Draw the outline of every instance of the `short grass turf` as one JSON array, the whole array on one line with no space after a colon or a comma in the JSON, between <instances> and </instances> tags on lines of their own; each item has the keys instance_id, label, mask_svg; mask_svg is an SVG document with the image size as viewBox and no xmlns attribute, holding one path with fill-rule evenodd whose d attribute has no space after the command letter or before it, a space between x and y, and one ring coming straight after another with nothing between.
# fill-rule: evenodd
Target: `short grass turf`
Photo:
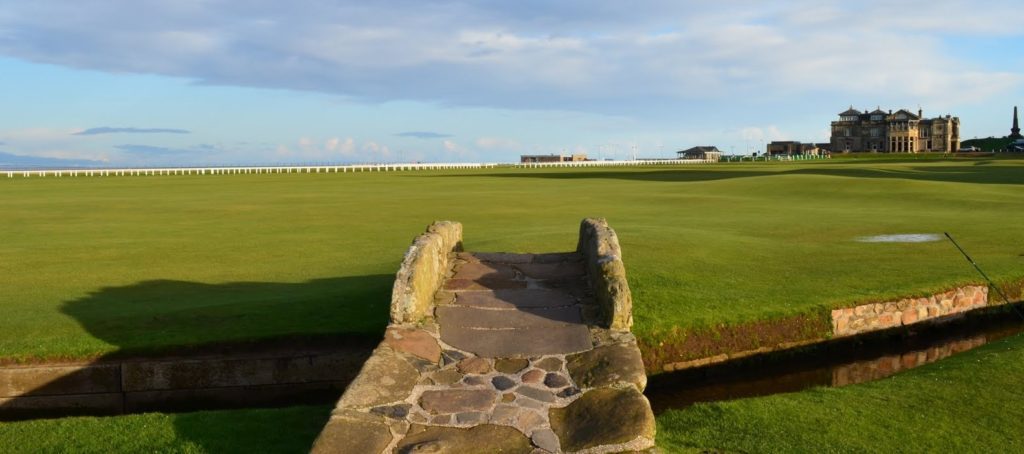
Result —
<instances>
[{"instance_id":1,"label":"short grass turf","mask_svg":"<svg viewBox=\"0 0 1024 454\"><path fill-rule=\"evenodd\" d=\"M0 360L95 357L113 353L148 353L181 346L292 336L329 335L379 336L386 323L393 274L409 242L433 219L463 221L468 250L530 252L574 249L580 218L605 216L619 234L634 296L635 329L641 337L655 340L671 331L822 312L827 308L939 290L981 279L948 242L898 244L855 242L858 237L878 234L951 232L993 278L1007 282L1024 277L1024 225L1019 221L1024 203L1024 161L1003 159L847 161L843 160L592 169L487 169L483 170L264 175L0 178Z\"/></svg>"},{"instance_id":2,"label":"short grass turf","mask_svg":"<svg viewBox=\"0 0 1024 454\"><path fill-rule=\"evenodd\" d=\"M794 393L724 402L700 404L680 410L669 410L657 417L659 446L667 452L800 452L813 453L836 452L953 452L1004 453L1024 451L1024 395L1021 391L1021 379L1024 375L1024 335L1016 335L943 360L878 381L840 388L820 388Z\"/></svg>"},{"instance_id":3,"label":"short grass turf","mask_svg":"<svg viewBox=\"0 0 1024 454\"><path fill-rule=\"evenodd\" d=\"M108 417L74 417L16 422L0 422L0 446L4 453L62 453L66 452L95 453L147 452L204 453L306 453L328 419L330 406L300 406L277 409L208 411L203 412L172 414L153 413Z\"/></svg>"}]
</instances>

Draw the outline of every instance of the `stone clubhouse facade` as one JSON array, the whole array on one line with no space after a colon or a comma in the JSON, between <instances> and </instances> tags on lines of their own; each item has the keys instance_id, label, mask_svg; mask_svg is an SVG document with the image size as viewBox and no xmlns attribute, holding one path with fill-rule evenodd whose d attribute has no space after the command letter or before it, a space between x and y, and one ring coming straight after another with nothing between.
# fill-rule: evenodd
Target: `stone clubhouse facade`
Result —
<instances>
[{"instance_id":1,"label":"stone clubhouse facade","mask_svg":"<svg viewBox=\"0 0 1024 454\"><path fill-rule=\"evenodd\" d=\"M887 113L878 108L871 112L855 110L851 108L839 114L839 120L831 122L831 138L830 143L832 152L885 152L889 153L956 152L960 146L960 118L949 115L925 119L920 108L916 114L904 109L894 112L890 109Z\"/></svg>"}]
</instances>

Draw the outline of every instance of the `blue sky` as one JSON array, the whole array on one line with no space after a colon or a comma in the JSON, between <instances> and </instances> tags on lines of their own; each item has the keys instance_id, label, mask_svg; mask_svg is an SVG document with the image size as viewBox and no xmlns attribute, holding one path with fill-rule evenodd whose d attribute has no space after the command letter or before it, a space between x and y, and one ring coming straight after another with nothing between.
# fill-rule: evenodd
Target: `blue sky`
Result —
<instances>
[{"instance_id":1,"label":"blue sky","mask_svg":"<svg viewBox=\"0 0 1024 454\"><path fill-rule=\"evenodd\" d=\"M1024 103L1024 30L1006 19L1021 9L1020 0L983 2L930 1L873 2L640 1L482 2L416 0L379 2L148 0L88 2L39 0L0 3L0 152L25 156L96 161L105 165L131 165L431 161L513 161L522 153L586 152L595 157L627 158L635 147L641 157L671 156L673 150L709 144L737 153L760 149L769 140L826 141L829 122L845 108L923 108L926 115L952 114L961 117L964 138L1008 134L1012 105Z\"/></svg>"}]
</instances>

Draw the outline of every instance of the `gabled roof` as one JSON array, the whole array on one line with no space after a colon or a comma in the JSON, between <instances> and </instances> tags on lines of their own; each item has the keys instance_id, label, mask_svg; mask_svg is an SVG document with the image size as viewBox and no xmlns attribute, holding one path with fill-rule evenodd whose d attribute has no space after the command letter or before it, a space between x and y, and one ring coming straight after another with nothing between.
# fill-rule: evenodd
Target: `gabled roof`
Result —
<instances>
[{"instance_id":1,"label":"gabled roof","mask_svg":"<svg viewBox=\"0 0 1024 454\"><path fill-rule=\"evenodd\" d=\"M676 154L692 153L690 152L697 153L717 152L721 153L721 151L714 146L696 146L689 149L677 151Z\"/></svg>"},{"instance_id":2,"label":"gabled roof","mask_svg":"<svg viewBox=\"0 0 1024 454\"><path fill-rule=\"evenodd\" d=\"M875 108L877 109L869 113L873 115L879 114L886 115L887 113L879 108Z\"/></svg>"},{"instance_id":3,"label":"gabled roof","mask_svg":"<svg viewBox=\"0 0 1024 454\"><path fill-rule=\"evenodd\" d=\"M841 116L861 115L863 113L859 111L850 106L851 107L847 110L839 114Z\"/></svg>"},{"instance_id":4,"label":"gabled roof","mask_svg":"<svg viewBox=\"0 0 1024 454\"><path fill-rule=\"evenodd\" d=\"M912 112L905 109L900 109L900 110L894 113L894 115L899 115L897 114L903 113L907 115L909 119L920 119L918 115Z\"/></svg>"}]
</instances>

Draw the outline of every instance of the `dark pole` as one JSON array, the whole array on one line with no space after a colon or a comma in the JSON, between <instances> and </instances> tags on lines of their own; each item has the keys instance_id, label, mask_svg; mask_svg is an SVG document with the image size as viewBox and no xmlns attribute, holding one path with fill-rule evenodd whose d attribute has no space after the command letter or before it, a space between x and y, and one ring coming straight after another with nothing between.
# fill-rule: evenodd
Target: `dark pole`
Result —
<instances>
[{"instance_id":1,"label":"dark pole","mask_svg":"<svg viewBox=\"0 0 1024 454\"><path fill-rule=\"evenodd\" d=\"M994 283L992 281L976 263L953 238L948 232L944 232L945 235L966 259L981 275L997 293L1001 296L1005 303L1015 311L1023 320L1024 316L1017 308L1010 304L1009 300L999 287Z\"/></svg>"}]
</instances>

